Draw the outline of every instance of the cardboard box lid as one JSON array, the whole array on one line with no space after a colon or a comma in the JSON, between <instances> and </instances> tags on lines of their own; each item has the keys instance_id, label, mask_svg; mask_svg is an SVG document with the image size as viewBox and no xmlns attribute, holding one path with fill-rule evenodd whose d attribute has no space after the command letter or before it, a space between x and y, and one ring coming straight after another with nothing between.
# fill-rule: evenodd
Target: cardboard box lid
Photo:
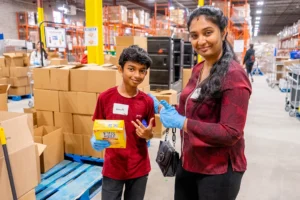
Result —
<instances>
[{"instance_id":1,"label":"cardboard box lid","mask_svg":"<svg viewBox=\"0 0 300 200\"><path fill-rule=\"evenodd\" d=\"M0 94L7 93L10 87L10 85L6 85L0 84Z\"/></svg>"},{"instance_id":2,"label":"cardboard box lid","mask_svg":"<svg viewBox=\"0 0 300 200\"><path fill-rule=\"evenodd\" d=\"M14 113L10 112L0 111L0 123L3 128L5 132L5 135L7 139L7 144L8 152L10 153L18 151L24 148L34 144L32 135L30 127L31 124L33 124L32 117L30 117L26 114L22 113ZM4 152L0 151L0 152L0 157L2 157Z\"/></svg>"},{"instance_id":3,"label":"cardboard box lid","mask_svg":"<svg viewBox=\"0 0 300 200\"><path fill-rule=\"evenodd\" d=\"M41 126L35 129L34 130L34 136L45 136L50 133L61 128L57 127L51 126Z\"/></svg>"},{"instance_id":4,"label":"cardboard box lid","mask_svg":"<svg viewBox=\"0 0 300 200\"><path fill-rule=\"evenodd\" d=\"M23 59L23 53L4 53L3 56L6 57L13 58L17 58L22 57Z\"/></svg>"}]
</instances>

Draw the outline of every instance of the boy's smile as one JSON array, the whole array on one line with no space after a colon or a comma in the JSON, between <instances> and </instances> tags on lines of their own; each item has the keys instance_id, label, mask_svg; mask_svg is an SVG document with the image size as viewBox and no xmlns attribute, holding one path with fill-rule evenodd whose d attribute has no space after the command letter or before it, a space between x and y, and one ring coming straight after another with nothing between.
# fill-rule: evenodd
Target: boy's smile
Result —
<instances>
[{"instance_id":1,"label":"boy's smile","mask_svg":"<svg viewBox=\"0 0 300 200\"><path fill-rule=\"evenodd\" d=\"M125 63L124 67L121 72L123 77L123 81L125 85L130 87L137 88L139 84L141 84L147 74L147 70L146 66L140 64L135 62L133 62L129 61Z\"/></svg>"}]
</instances>

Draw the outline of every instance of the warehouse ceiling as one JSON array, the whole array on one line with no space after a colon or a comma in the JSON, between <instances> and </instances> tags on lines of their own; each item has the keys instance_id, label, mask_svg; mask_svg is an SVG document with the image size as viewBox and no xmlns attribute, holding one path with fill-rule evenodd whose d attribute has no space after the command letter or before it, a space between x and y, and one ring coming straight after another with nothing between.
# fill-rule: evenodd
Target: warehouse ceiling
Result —
<instances>
[{"instance_id":1,"label":"warehouse ceiling","mask_svg":"<svg viewBox=\"0 0 300 200\"><path fill-rule=\"evenodd\" d=\"M272 34L276 34L280 32L285 26L289 26L296 22L300 19L300 0L248 0L251 10L252 24L255 24L255 17L261 17L259 28L259 35ZM130 9L138 9L142 8L149 11L154 11L154 2L166 4L169 1L165 0L103 0L103 5L113 5L115 1L116 5L123 5ZM197 7L198 0L169 0L173 5L175 7L179 7L188 9L191 11ZM67 1L71 4L75 4L79 9L85 9L84 4L85 0L47 0L43 0L45 5L52 2L67 2ZM240 5L244 4L245 0L232 0L233 4ZM262 1L265 3L262 5L257 5L258 1ZM262 14L256 14L256 10L262 10ZM207 5L211 2L209 0L205 0L205 4ZM32 2L36 2L36 0L22 0L25 1ZM216 0L212 0L212 2L216 2ZM227 0L221 0L222 2ZM162 13L164 11L159 11ZM229 2L230 0L226 1Z\"/></svg>"}]
</instances>

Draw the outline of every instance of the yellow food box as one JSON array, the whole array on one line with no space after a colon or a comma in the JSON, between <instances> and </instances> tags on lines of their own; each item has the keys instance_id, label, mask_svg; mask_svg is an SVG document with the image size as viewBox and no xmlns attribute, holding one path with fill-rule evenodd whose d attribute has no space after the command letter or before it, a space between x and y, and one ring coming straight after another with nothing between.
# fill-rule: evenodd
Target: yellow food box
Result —
<instances>
[{"instance_id":1,"label":"yellow food box","mask_svg":"<svg viewBox=\"0 0 300 200\"><path fill-rule=\"evenodd\" d=\"M96 139L99 140L106 140L110 142L111 144L109 148L126 148L126 138L125 125L123 120L95 120L94 122L93 131Z\"/></svg>"}]
</instances>

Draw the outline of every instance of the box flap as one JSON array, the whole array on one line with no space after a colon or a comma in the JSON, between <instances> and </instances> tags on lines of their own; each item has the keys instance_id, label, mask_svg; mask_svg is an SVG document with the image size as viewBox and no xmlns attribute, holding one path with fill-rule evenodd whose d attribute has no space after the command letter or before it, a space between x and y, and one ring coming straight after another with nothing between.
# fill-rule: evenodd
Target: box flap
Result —
<instances>
[{"instance_id":1,"label":"box flap","mask_svg":"<svg viewBox=\"0 0 300 200\"><path fill-rule=\"evenodd\" d=\"M0 84L0 94L5 93L7 93L10 87L10 85L2 84Z\"/></svg>"},{"instance_id":2,"label":"box flap","mask_svg":"<svg viewBox=\"0 0 300 200\"><path fill-rule=\"evenodd\" d=\"M34 144L37 146L39 156L41 156L41 155L44 151L46 148L48 146L43 144L37 143Z\"/></svg>"},{"instance_id":3,"label":"box flap","mask_svg":"<svg viewBox=\"0 0 300 200\"><path fill-rule=\"evenodd\" d=\"M44 130L44 126L40 126L40 127L34 129L34 136L36 137L40 137L44 135L45 131Z\"/></svg>"}]
</instances>

